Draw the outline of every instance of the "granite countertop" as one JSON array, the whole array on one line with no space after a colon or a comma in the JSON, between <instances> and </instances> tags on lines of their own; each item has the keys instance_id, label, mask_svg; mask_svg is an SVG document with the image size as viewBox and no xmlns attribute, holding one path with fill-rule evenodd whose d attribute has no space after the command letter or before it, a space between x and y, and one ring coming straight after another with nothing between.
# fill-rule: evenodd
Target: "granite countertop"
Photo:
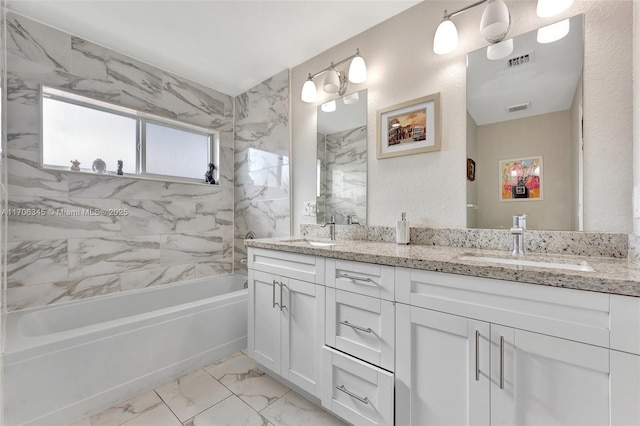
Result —
<instances>
[{"instance_id":1,"label":"granite countertop","mask_svg":"<svg viewBox=\"0 0 640 426\"><path fill-rule=\"evenodd\" d=\"M326 239L313 239L313 242L336 243L330 246L317 246L300 237L286 237L269 239L245 240L245 246L250 247L270 249L348 260L402 267L536 284L606 293L640 297L640 265L625 259L591 256L578 256L539 254L527 254L523 259L530 261L579 265L588 264L594 271L569 270L536 266L527 266L496 263L474 260L472 256L511 259L510 252L503 251L427 245L398 245L394 243L357 240L340 240L332 242Z\"/></svg>"}]
</instances>

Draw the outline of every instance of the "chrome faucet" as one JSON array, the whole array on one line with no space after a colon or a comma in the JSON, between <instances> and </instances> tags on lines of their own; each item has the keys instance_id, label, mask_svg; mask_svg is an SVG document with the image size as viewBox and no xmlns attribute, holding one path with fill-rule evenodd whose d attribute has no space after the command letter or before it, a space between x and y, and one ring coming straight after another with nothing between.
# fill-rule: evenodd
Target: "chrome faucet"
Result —
<instances>
[{"instance_id":1,"label":"chrome faucet","mask_svg":"<svg viewBox=\"0 0 640 426\"><path fill-rule=\"evenodd\" d=\"M524 256L524 235L526 228L526 214L514 214L513 217L512 227L510 231L513 239L512 255L517 256Z\"/></svg>"},{"instance_id":2,"label":"chrome faucet","mask_svg":"<svg viewBox=\"0 0 640 426\"><path fill-rule=\"evenodd\" d=\"M355 215L347 215L347 225L359 225L360 223L354 220Z\"/></svg>"},{"instance_id":3,"label":"chrome faucet","mask_svg":"<svg viewBox=\"0 0 640 426\"><path fill-rule=\"evenodd\" d=\"M335 215L331 215L330 223L329 221L320 227L324 227L322 228L329 226L330 239L333 241L334 239L335 241Z\"/></svg>"}]
</instances>

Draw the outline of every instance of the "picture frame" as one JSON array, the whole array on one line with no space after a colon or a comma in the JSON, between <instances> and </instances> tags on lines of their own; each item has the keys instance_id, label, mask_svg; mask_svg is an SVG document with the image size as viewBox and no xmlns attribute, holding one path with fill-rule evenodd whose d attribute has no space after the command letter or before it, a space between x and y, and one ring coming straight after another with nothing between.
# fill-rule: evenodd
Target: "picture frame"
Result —
<instances>
[{"instance_id":1,"label":"picture frame","mask_svg":"<svg viewBox=\"0 0 640 426\"><path fill-rule=\"evenodd\" d=\"M498 168L499 188L499 200L512 202L517 201L539 201L543 200L543 156L531 156L520 158L503 160L499 160Z\"/></svg>"},{"instance_id":2,"label":"picture frame","mask_svg":"<svg viewBox=\"0 0 640 426\"><path fill-rule=\"evenodd\" d=\"M441 150L441 119L440 92L388 107L377 111L377 158L381 159L407 155L437 151Z\"/></svg>"},{"instance_id":3,"label":"picture frame","mask_svg":"<svg viewBox=\"0 0 640 426\"><path fill-rule=\"evenodd\" d=\"M470 181L474 181L475 179L476 165L475 161L469 158L467 160L467 179Z\"/></svg>"}]
</instances>

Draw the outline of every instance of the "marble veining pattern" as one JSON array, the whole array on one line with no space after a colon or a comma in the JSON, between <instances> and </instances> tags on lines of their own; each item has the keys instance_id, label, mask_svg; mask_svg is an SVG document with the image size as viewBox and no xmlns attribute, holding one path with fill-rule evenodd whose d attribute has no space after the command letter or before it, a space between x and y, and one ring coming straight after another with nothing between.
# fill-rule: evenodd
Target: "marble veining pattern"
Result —
<instances>
[{"instance_id":1,"label":"marble veining pattern","mask_svg":"<svg viewBox=\"0 0 640 426\"><path fill-rule=\"evenodd\" d=\"M232 272L234 187L234 98L94 43L7 11L7 164L9 207L19 209L35 209L48 212L42 216L9 215L9 250L7 306L12 310L158 285L169 285L183 280ZM92 98L209 128L219 133L220 145L220 185L197 185L40 169L40 88L43 84L68 90ZM82 214L93 209L125 209L127 214L105 215Z\"/></svg>"},{"instance_id":2,"label":"marble veining pattern","mask_svg":"<svg viewBox=\"0 0 640 426\"><path fill-rule=\"evenodd\" d=\"M234 226L234 250L236 262L233 268L237 271L246 271L246 267L238 261L246 256L242 241L250 230L258 237L290 235L290 225L290 210L289 141L288 100L289 76L288 70L280 73L236 97L235 149L233 160L235 165Z\"/></svg>"},{"instance_id":3,"label":"marble veining pattern","mask_svg":"<svg viewBox=\"0 0 640 426\"><path fill-rule=\"evenodd\" d=\"M222 425L245 426L283 426L287 425L304 426L345 426L342 421L260 371L253 360L249 359L244 352L238 352L207 367L191 372L180 378L142 393L109 408L98 414L74 422L71 426L129 426L133 425L156 426L168 425L199 426ZM256 399L266 401L268 405L261 404L259 410L244 400L248 394L252 394Z\"/></svg>"},{"instance_id":4,"label":"marble veining pattern","mask_svg":"<svg viewBox=\"0 0 640 426\"><path fill-rule=\"evenodd\" d=\"M327 247L314 246L301 239L295 240L290 238L250 240L244 242L249 247L258 247L363 262L488 278L624 295L640 296L640 265L623 258L604 257L600 255L575 255L536 253L531 253L526 256L527 260L558 263L577 263L586 262L593 268L594 272L587 272L529 266L499 264L460 259L460 257L472 255L490 257L502 257L510 255L510 251L449 246L427 245L398 245L394 243L359 240L340 240L336 245Z\"/></svg>"},{"instance_id":5,"label":"marble veining pattern","mask_svg":"<svg viewBox=\"0 0 640 426\"><path fill-rule=\"evenodd\" d=\"M640 236L634 234L630 234L628 238L629 250L629 254L628 256L630 261L640 264Z\"/></svg>"}]
</instances>

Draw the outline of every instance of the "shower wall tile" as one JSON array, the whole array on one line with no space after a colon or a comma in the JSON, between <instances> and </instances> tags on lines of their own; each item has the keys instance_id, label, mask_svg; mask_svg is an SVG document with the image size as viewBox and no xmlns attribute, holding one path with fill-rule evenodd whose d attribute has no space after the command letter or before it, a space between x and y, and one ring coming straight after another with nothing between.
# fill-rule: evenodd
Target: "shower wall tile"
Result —
<instances>
[{"instance_id":1,"label":"shower wall tile","mask_svg":"<svg viewBox=\"0 0 640 426\"><path fill-rule=\"evenodd\" d=\"M162 182L150 180L143 180L132 178L122 178L106 176L100 176L81 173L68 173L67 175L69 196L76 198L114 198L118 199L151 200L161 199L161 194L164 183Z\"/></svg>"},{"instance_id":2,"label":"shower wall tile","mask_svg":"<svg viewBox=\"0 0 640 426\"><path fill-rule=\"evenodd\" d=\"M234 220L234 98L94 43L46 26L8 11L7 16L7 152L9 208L41 210L47 213L36 217L17 214L9 216L9 259L7 271L11 287L6 302L11 310L177 282L191 278L232 272ZM219 169L220 185L194 185L123 177L94 175L63 170L44 170L40 168L40 85L49 85L101 100L209 128L219 133L220 147ZM97 209L126 209L128 214L92 215L82 212Z\"/></svg>"},{"instance_id":3,"label":"shower wall tile","mask_svg":"<svg viewBox=\"0 0 640 426\"><path fill-rule=\"evenodd\" d=\"M220 260L226 258L231 258L232 254L230 250L231 244L229 241L225 241L221 236L197 234L171 234L161 236L161 251L160 260L162 266L167 266L188 263L192 263L209 262L215 260Z\"/></svg>"},{"instance_id":4,"label":"shower wall tile","mask_svg":"<svg viewBox=\"0 0 640 426\"><path fill-rule=\"evenodd\" d=\"M14 287L41 284L54 281L68 280L67 245L67 239L64 240L47 240L11 243L7 243L7 283L8 287Z\"/></svg>"},{"instance_id":5,"label":"shower wall tile","mask_svg":"<svg viewBox=\"0 0 640 426\"><path fill-rule=\"evenodd\" d=\"M82 239L70 239L68 243L69 269L69 277L73 279L138 270L160 268L160 236L130 236L128 237L113 237Z\"/></svg>"},{"instance_id":6,"label":"shower wall tile","mask_svg":"<svg viewBox=\"0 0 640 426\"><path fill-rule=\"evenodd\" d=\"M248 231L253 231L259 237L290 235L290 230L289 122L289 72L284 71L236 97L235 152L234 158L235 170L235 213L234 246L235 260L234 269L239 272L246 272L246 265L239 263L240 259L247 256L243 241Z\"/></svg>"},{"instance_id":7,"label":"shower wall tile","mask_svg":"<svg viewBox=\"0 0 640 426\"><path fill-rule=\"evenodd\" d=\"M23 241L74 238L83 238L120 235L120 217L111 211L119 210L121 206L119 200L103 199L81 199L83 200L19 196L10 196L8 204L9 220L8 241Z\"/></svg>"},{"instance_id":8,"label":"shower wall tile","mask_svg":"<svg viewBox=\"0 0 640 426\"><path fill-rule=\"evenodd\" d=\"M69 71L71 54L71 35L11 13L6 15L7 35L6 44L7 54L12 56L7 58L7 69L11 71L13 66L17 63L16 58L23 59L35 64L39 64L56 70Z\"/></svg>"},{"instance_id":9,"label":"shower wall tile","mask_svg":"<svg viewBox=\"0 0 640 426\"><path fill-rule=\"evenodd\" d=\"M122 235L142 235L165 234L173 232L196 232L196 206L195 202L172 201L122 201L122 208L127 211L126 215L122 216L121 220L122 224Z\"/></svg>"},{"instance_id":10,"label":"shower wall tile","mask_svg":"<svg viewBox=\"0 0 640 426\"><path fill-rule=\"evenodd\" d=\"M196 265L191 264L179 265L149 270L134 271L121 274L121 287L122 291L135 290L143 288L180 282L196 278Z\"/></svg>"}]
</instances>

